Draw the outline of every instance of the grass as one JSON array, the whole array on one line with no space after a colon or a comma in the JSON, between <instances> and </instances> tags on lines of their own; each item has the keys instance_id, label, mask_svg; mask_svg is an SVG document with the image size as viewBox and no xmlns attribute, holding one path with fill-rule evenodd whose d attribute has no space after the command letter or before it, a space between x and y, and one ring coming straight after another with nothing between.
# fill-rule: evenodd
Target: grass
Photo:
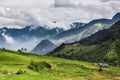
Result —
<instances>
[{"instance_id":1,"label":"grass","mask_svg":"<svg viewBox=\"0 0 120 80\"><path fill-rule=\"evenodd\" d=\"M17 71L21 69L21 70L26 71L26 73L18 75L14 75L2 74L2 72L0 72L0 80L112 80L116 79L120 80L120 71L119 67L112 67L112 66L109 68L104 68L102 72L98 72L99 67L93 66L90 64L92 63L79 61L74 60L70 60L66 59L53 57L47 56L41 56L26 54L28 55L21 55L16 52L17 53L2 51L0 53L0 71L5 70L6 70L10 72ZM40 72L36 72L29 69L28 70L28 66L32 60L36 62L46 62L50 64L51 65L51 69L46 68L41 70Z\"/></svg>"}]
</instances>

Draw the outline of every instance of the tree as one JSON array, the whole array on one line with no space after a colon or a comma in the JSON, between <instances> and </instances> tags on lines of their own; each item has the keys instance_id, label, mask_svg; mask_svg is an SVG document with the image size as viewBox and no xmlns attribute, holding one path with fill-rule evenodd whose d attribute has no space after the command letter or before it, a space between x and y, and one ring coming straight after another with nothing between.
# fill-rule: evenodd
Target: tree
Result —
<instances>
[{"instance_id":1,"label":"tree","mask_svg":"<svg viewBox=\"0 0 120 80\"><path fill-rule=\"evenodd\" d=\"M17 50L17 52L21 53L21 50Z\"/></svg>"},{"instance_id":2,"label":"tree","mask_svg":"<svg viewBox=\"0 0 120 80\"><path fill-rule=\"evenodd\" d=\"M21 48L20 51L23 52L27 52L27 48Z\"/></svg>"},{"instance_id":3,"label":"tree","mask_svg":"<svg viewBox=\"0 0 120 80\"><path fill-rule=\"evenodd\" d=\"M27 48L24 48L24 51L27 52Z\"/></svg>"},{"instance_id":4,"label":"tree","mask_svg":"<svg viewBox=\"0 0 120 80\"><path fill-rule=\"evenodd\" d=\"M4 51L7 49L3 48L1 49Z\"/></svg>"},{"instance_id":5,"label":"tree","mask_svg":"<svg viewBox=\"0 0 120 80\"><path fill-rule=\"evenodd\" d=\"M101 72L102 70L102 68L99 68L98 71Z\"/></svg>"}]
</instances>

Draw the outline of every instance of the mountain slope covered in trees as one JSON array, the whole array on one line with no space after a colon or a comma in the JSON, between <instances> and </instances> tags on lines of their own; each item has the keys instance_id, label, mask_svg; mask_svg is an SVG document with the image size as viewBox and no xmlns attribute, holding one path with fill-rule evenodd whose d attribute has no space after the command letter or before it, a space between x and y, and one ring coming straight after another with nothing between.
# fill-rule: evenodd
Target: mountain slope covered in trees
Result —
<instances>
[{"instance_id":1,"label":"mountain slope covered in trees","mask_svg":"<svg viewBox=\"0 0 120 80\"><path fill-rule=\"evenodd\" d=\"M47 55L50 55L64 58L73 59L85 61L94 62L106 62L112 65L120 65L120 21L118 21L118 22L114 24L111 28L103 31L102 30L102 34L101 31L100 31L94 34L89 37L82 40L78 42L70 44L63 44L59 47L57 48L52 52Z\"/></svg>"}]
</instances>

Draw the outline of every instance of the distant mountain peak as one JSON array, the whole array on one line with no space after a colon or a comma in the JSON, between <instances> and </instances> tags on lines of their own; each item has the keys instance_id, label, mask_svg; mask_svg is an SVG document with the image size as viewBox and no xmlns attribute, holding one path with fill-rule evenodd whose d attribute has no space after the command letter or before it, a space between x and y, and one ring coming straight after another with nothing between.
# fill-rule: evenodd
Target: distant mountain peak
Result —
<instances>
[{"instance_id":1,"label":"distant mountain peak","mask_svg":"<svg viewBox=\"0 0 120 80\"><path fill-rule=\"evenodd\" d=\"M49 40L47 39L45 39L41 41L32 51L33 53L40 54L45 54L49 52L50 52L56 48L57 46Z\"/></svg>"},{"instance_id":2,"label":"distant mountain peak","mask_svg":"<svg viewBox=\"0 0 120 80\"><path fill-rule=\"evenodd\" d=\"M119 20L120 18L120 12L116 14L115 14L112 19L115 20Z\"/></svg>"},{"instance_id":3,"label":"distant mountain peak","mask_svg":"<svg viewBox=\"0 0 120 80\"><path fill-rule=\"evenodd\" d=\"M50 41L51 40L45 39L41 41L40 44L44 44L44 45L48 43L50 44L54 44Z\"/></svg>"},{"instance_id":4,"label":"distant mountain peak","mask_svg":"<svg viewBox=\"0 0 120 80\"><path fill-rule=\"evenodd\" d=\"M117 13L112 17L120 16L120 12L119 12Z\"/></svg>"}]
</instances>

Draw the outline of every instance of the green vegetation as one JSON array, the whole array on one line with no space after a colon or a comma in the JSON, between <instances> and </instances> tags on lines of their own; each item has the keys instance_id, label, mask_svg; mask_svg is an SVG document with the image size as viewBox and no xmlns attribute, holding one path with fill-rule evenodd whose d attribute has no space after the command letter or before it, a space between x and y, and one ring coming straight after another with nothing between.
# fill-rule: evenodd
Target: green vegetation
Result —
<instances>
[{"instance_id":1,"label":"green vegetation","mask_svg":"<svg viewBox=\"0 0 120 80\"><path fill-rule=\"evenodd\" d=\"M120 27L118 27L120 24L120 22L116 23L111 29L105 31L106 34L102 37L104 39L97 40L96 44L88 45L84 45L79 42L68 44L63 44L52 52L48 54L50 56L42 56L29 53L25 53L27 49L22 48L22 49L17 51L17 52L9 50L4 49L6 48L0 49L0 80L120 80L120 35ZM104 66L109 65L105 63L109 63L111 65L107 67ZM103 63L104 68L99 64L102 64ZM67 59L62 59L64 58L69 58ZM72 60L67 60L69 59L74 59ZM58 57L62 57L60 58L56 58ZM53 57L56 56L58 56L57 57ZM79 60L81 61L76 61ZM88 62L83 62L86 61ZM115 66L110 66L113 65Z\"/></svg>"},{"instance_id":2,"label":"green vegetation","mask_svg":"<svg viewBox=\"0 0 120 80\"><path fill-rule=\"evenodd\" d=\"M119 43L120 45L120 40L118 39L114 40L115 41L111 40L110 40L106 42L101 44L102 45L83 45L79 43L73 44L69 44L63 45L58 48L52 52L47 55L50 55L60 57L69 59L73 59L83 61L93 62L97 62L100 63L100 62L104 63L108 63L115 66L120 65L120 47ZM59 48L62 47L62 49Z\"/></svg>"},{"instance_id":3,"label":"green vegetation","mask_svg":"<svg viewBox=\"0 0 120 80\"><path fill-rule=\"evenodd\" d=\"M114 67L110 66L109 68L103 68L101 72L99 71L99 67L91 65L91 63L87 62L76 61L74 60L69 60L60 58L45 56L41 56L25 53L21 53L13 51L5 50L6 51L0 50L0 80L109 80L120 79L120 71L119 67ZM16 72L14 71L18 71L22 74L6 74L9 72ZM32 67L31 69L27 68L31 66ZM38 65L37 66L37 67L34 66Z\"/></svg>"},{"instance_id":4,"label":"green vegetation","mask_svg":"<svg viewBox=\"0 0 120 80\"><path fill-rule=\"evenodd\" d=\"M39 72L43 70L41 69L47 68L51 68L51 65L45 62L37 62L31 61L30 65L28 67L29 69Z\"/></svg>"},{"instance_id":5,"label":"green vegetation","mask_svg":"<svg viewBox=\"0 0 120 80\"><path fill-rule=\"evenodd\" d=\"M51 56L54 56L70 59L80 60L81 61L96 62L101 63L99 62L105 63L109 63L110 65L119 66L120 66L120 21L119 21L115 23L110 29L101 31L96 33L89 37L77 42L68 44L63 44L59 47L57 48L52 52L47 55ZM86 42L89 43L91 44L86 44Z\"/></svg>"}]
</instances>

